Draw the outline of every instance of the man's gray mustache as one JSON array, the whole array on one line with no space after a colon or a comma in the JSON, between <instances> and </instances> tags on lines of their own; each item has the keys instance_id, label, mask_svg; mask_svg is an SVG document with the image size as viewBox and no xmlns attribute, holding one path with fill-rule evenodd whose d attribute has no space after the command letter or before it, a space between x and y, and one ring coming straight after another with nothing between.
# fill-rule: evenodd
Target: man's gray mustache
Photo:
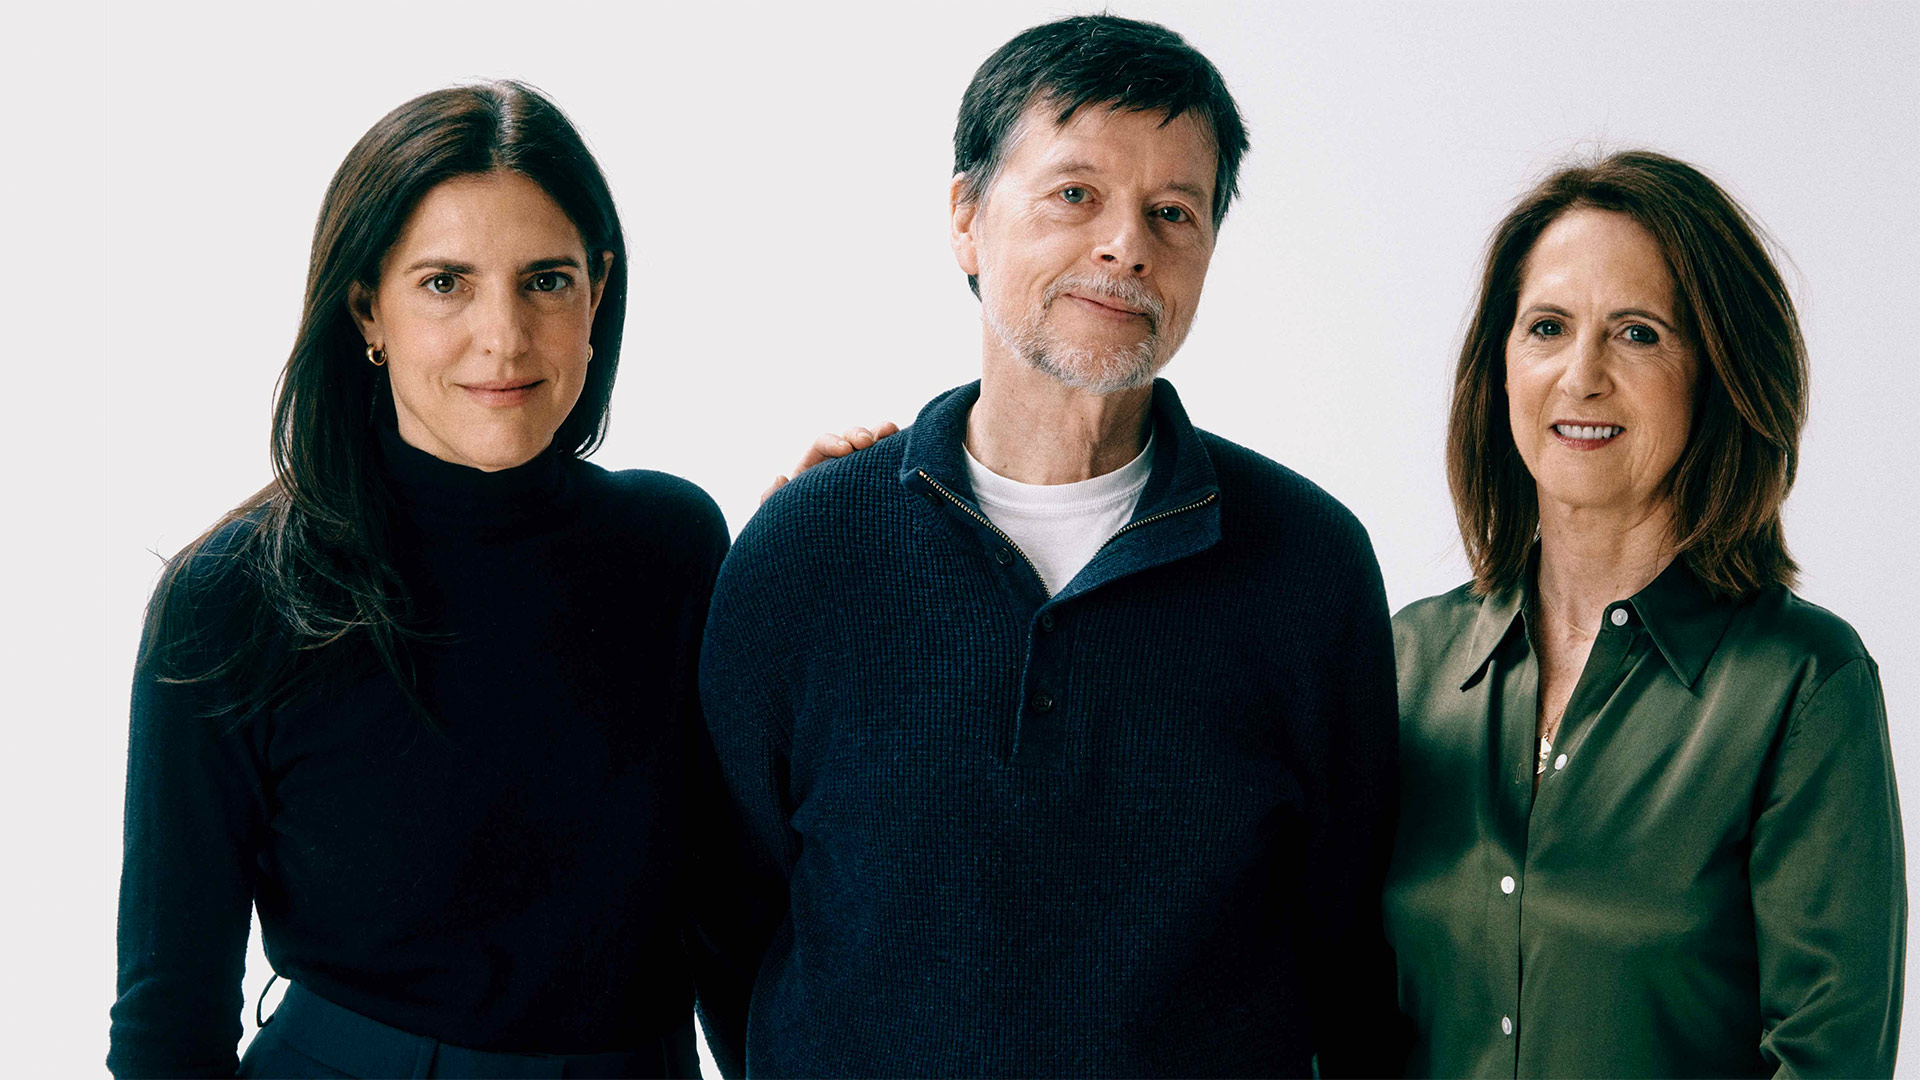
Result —
<instances>
[{"instance_id":1,"label":"man's gray mustache","mask_svg":"<svg viewBox=\"0 0 1920 1080\"><path fill-rule=\"evenodd\" d=\"M1070 291L1114 300L1124 306L1141 312L1149 321L1150 329L1156 332L1163 313L1163 304L1142 285L1132 279L1117 279L1091 275L1071 275L1057 280L1047 289L1042 307L1049 308L1058 297Z\"/></svg>"}]
</instances>

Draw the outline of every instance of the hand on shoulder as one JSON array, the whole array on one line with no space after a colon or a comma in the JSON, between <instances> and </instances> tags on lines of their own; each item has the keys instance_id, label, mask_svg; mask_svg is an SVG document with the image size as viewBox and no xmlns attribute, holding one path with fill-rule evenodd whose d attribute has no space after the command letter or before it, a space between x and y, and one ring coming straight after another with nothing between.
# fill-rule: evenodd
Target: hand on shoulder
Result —
<instances>
[{"instance_id":1,"label":"hand on shoulder","mask_svg":"<svg viewBox=\"0 0 1920 1080\"><path fill-rule=\"evenodd\" d=\"M760 497L762 504L795 476L830 459L843 457L872 446L877 441L895 434L901 429L889 420L873 428L854 427L838 434L829 432L820 435L807 450L789 475L778 475Z\"/></svg>"}]
</instances>

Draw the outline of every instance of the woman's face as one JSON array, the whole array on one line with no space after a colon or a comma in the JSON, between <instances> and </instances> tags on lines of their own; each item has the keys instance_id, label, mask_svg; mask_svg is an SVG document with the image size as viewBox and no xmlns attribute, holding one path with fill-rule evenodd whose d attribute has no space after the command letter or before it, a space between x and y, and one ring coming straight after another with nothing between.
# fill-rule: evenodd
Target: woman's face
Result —
<instances>
[{"instance_id":1,"label":"woman's face","mask_svg":"<svg viewBox=\"0 0 1920 1080\"><path fill-rule=\"evenodd\" d=\"M588 255L574 222L538 184L517 173L499 171L444 181L424 197L381 264L379 285L372 292L356 286L349 304L367 342L385 352L401 438L411 445L447 461L491 471L522 465L543 451L580 396L588 369L590 333L603 286L590 281Z\"/></svg>"},{"instance_id":2,"label":"woman's face","mask_svg":"<svg viewBox=\"0 0 1920 1080\"><path fill-rule=\"evenodd\" d=\"M1536 484L1543 513L1553 506L1636 516L1650 514L1665 502L1668 480L1688 441L1698 369L1694 348L1681 332L1675 284L1656 238L1634 219L1616 212L1586 208L1566 212L1544 231L1526 259L1515 321L1506 343L1506 382L1513 439Z\"/></svg>"}]
</instances>

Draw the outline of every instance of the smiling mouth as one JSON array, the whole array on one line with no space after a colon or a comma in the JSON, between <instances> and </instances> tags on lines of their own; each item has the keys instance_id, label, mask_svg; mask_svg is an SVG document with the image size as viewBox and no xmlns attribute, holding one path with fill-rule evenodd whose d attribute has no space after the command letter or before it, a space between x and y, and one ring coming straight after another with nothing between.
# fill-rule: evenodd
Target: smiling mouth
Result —
<instances>
[{"instance_id":1,"label":"smiling mouth","mask_svg":"<svg viewBox=\"0 0 1920 1080\"><path fill-rule=\"evenodd\" d=\"M1551 430L1560 441L1577 449L1595 449L1608 444L1624 432L1623 426L1605 424L1587 425L1562 422L1551 425Z\"/></svg>"},{"instance_id":2,"label":"smiling mouth","mask_svg":"<svg viewBox=\"0 0 1920 1080\"><path fill-rule=\"evenodd\" d=\"M1065 294L1070 297L1119 316L1144 317L1145 313L1137 310L1077 293L1070 293Z\"/></svg>"},{"instance_id":3,"label":"smiling mouth","mask_svg":"<svg viewBox=\"0 0 1920 1080\"><path fill-rule=\"evenodd\" d=\"M460 384L472 399L485 406L508 406L520 403L530 396L533 390L545 381L537 379L522 382L506 381L466 384Z\"/></svg>"}]
</instances>

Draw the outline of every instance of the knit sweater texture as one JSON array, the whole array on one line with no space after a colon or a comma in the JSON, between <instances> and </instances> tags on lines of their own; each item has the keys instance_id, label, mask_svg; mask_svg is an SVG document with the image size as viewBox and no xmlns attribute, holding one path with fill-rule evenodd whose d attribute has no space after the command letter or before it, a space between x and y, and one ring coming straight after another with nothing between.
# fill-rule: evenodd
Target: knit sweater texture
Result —
<instances>
[{"instance_id":1,"label":"knit sweater texture","mask_svg":"<svg viewBox=\"0 0 1920 1080\"><path fill-rule=\"evenodd\" d=\"M1285 467L1191 426L1170 383L1157 382L1152 396L1157 457L1133 518L1057 596L978 508L966 479L961 439L978 383L936 397L907 432L804 474L768 501L739 537L718 581L700 666L703 709L763 887L784 898L745 939L763 951L744 1029L746 1070L753 1075L1296 1075L1392 1072L1400 1048L1391 959L1380 928L1379 892L1394 816L1396 721L1391 643L1381 578L1363 527L1336 500Z\"/></svg>"},{"instance_id":2,"label":"knit sweater texture","mask_svg":"<svg viewBox=\"0 0 1920 1080\"><path fill-rule=\"evenodd\" d=\"M663 473L606 471L558 452L491 474L440 461L383 432L381 478L394 492L393 551L426 638L410 647L419 695L438 729L411 713L395 681L371 662L285 706L248 716L207 716L231 692L219 682L165 682L161 655L190 670L230 653L257 592L245 561L232 556L250 522L227 525L186 564L170 601L191 605L196 638L145 652L134 682L119 929L119 981L109 1065L117 1075L232 1075L241 1027L241 981L251 908L257 908L273 969L335 1003L402 1030L473 1048L518 1053L592 1053L642 1047L690 1016L694 989L683 942L697 842L687 832L702 746L693 671L711 584L728 542L722 516L699 488Z\"/></svg>"}]
</instances>

